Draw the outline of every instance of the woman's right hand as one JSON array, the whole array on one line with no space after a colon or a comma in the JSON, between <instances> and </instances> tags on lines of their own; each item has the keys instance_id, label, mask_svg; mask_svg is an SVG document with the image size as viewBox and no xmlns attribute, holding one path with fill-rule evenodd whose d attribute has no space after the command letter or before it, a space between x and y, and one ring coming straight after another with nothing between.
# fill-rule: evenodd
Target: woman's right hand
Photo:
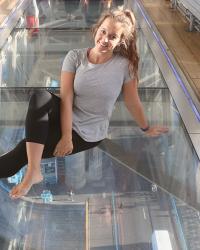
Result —
<instances>
[{"instance_id":1,"label":"woman's right hand","mask_svg":"<svg viewBox=\"0 0 200 250\"><path fill-rule=\"evenodd\" d=\"M53 155L57 157L65 157L63 156L68 155L72 153L73 149L73 143L71 139L68 139L64 137L62 137L59 141L55 148Z\"/></svg>"}]
</instances>

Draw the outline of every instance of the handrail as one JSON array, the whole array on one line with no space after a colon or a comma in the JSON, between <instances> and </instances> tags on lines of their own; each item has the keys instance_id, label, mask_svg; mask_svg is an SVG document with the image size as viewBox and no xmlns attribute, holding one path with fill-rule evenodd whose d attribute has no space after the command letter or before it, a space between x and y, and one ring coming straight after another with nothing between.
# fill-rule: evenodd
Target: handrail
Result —
<instances>
[{"instance_id":1,"label":"handrail","mask_svg":"<svg viewBox=\"0 0 200 250\"><path fill-rule=\"evenodd\" d=\"M16 5L9 14L4 20L1 24L0 27L0 51L4 45L4 44L12 31L16 25L19 19L22 15L24 11L27 7L29 3L29 0L19 0Z\"/></svg>"},{"instance_id":2,"label":"handrail","mask_svg":"<svg viewBox=\"0 0 200 250\"><path fill-rule=\"evenodd\" d=\"M200 31L200 2L197 0L171 0L171 4L172 8L176 8L185 15L189 22L189 31L193 31L195 29L199 31Z\"/></svg>"}]
</instances>

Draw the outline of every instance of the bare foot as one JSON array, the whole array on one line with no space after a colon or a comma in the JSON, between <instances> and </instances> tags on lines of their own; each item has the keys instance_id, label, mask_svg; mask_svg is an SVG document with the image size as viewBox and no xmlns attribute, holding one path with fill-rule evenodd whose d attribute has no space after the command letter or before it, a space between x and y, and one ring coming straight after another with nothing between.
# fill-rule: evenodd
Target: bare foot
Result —
<instances>
[{"instance_id":1,"label":"bare foot","mask_svg":"<svg viewBox=\"0 0 200 250\"><path fill-rule=\"evenodd\" d=\"M20 183L14 187L13 188L10 192L10 197L13 199L17 199L27 194L33 185L42 181L43 179L43 177L40 171L38 172L31 172L27 170L27 171L21 183Z\"/></svg>"}]
</instances>

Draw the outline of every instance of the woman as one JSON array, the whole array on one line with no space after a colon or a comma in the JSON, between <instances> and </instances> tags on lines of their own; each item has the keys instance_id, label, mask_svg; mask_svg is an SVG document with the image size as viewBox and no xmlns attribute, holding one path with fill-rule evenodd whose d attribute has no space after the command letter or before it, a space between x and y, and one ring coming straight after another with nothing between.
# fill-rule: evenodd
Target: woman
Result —
<instances>
[{"instance_id":1,"label":"woman","mask_svg":"<svg viewBox=\"0 0 200 250\"><path fill-rule=\"evenodd\" d=\"M138 83L138 57L136 49L136 42L135 19L131 11L124 11L117 10L104 14L93 28L94 44L93 48L71 50L65 58L62 69L61 78L60 98L46 91L39 91L32 95L30 101L26 119L26 138L22 141L10 152L0 157L0 177L4 178L13 175L27 163L28 165L25 175L21 183L15 186L10 193L11 198L15 199L27 194L33 184L40 182L43 178L41 172L40 166L41 158L45 158L55 156L63 156L76 153L97 146L106 136L110 117L117 98L122 90L124 101L128 109L142 130L149 136L156 136L168 130L166 128L158 127L150 127L145 117L142 105L138 95L137 85Z\"/></svg>"}]
</instances>

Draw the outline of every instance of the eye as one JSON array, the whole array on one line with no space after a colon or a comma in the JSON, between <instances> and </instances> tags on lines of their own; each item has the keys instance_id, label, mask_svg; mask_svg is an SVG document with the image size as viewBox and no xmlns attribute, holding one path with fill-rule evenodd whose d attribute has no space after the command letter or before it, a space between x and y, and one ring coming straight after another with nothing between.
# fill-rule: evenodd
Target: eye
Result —
<instances>
[{"instance_id":1,"label":"eye","mask_svg":"<svg viewBox=\"0 0 200 250\"><path fill-rule=\"evenodd\" d=\"M102 34L106 34L106 30L102 29L101 32Z\"/></svg>"},{"instance_id":2,"label":"eye","mask_svg":"<svg viewBox=\"0 0 200 250\"><path fill-rule=\"evenodd\" d=\"M113 40L117 39L117 36L116 35L112 35L111 38Z\"/></svg>"}]
</instances>

